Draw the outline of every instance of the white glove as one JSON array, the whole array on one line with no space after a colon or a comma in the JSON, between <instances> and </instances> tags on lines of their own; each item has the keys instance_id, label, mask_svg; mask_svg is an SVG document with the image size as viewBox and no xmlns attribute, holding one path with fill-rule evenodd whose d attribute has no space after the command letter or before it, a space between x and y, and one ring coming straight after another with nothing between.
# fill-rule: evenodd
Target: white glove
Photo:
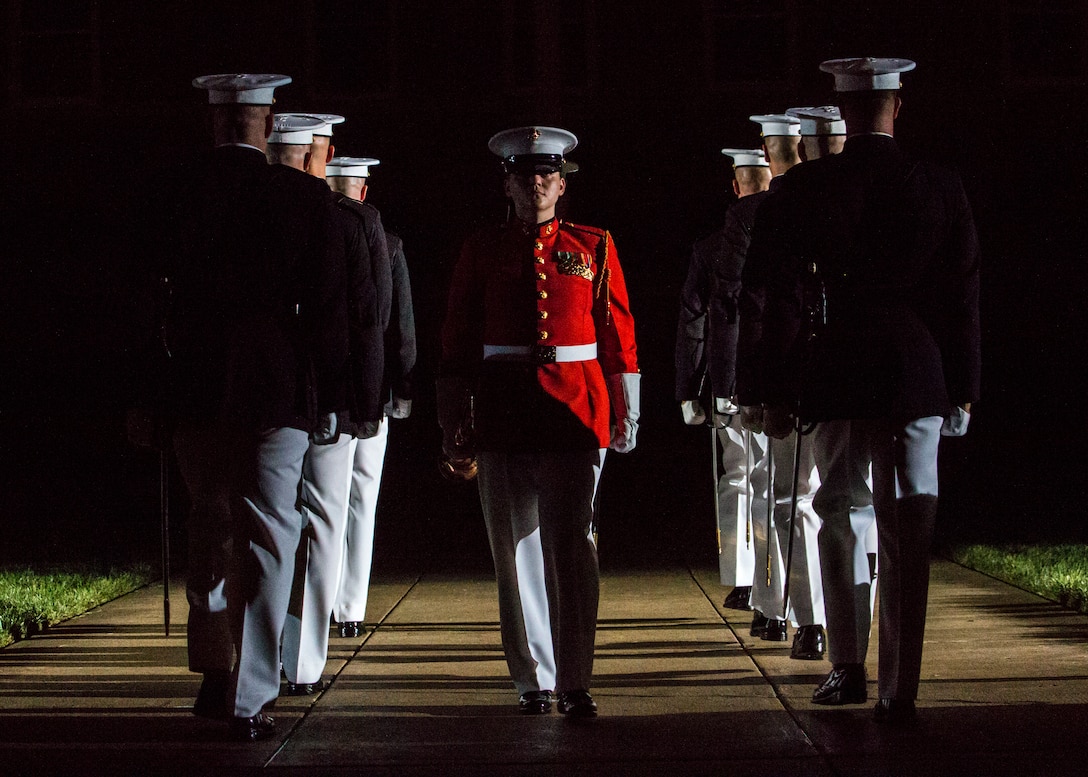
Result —
<instances>
[{"instance_id":1,"label":"white glove","mask_svg":"<svg viewBox=\"0 0 1088 777\"><path fill-rule=\"evenodd\" d=\"M686 400L681 402L681 409L683 420L686 425L699 425L704 424L706 420L706 416L701 404L698 400Z\"/></svg>"},{"instance_id":2,"label":"white glove","mask_svg":"<svg viewBox=\"0 0 1088 777\"><path fill-rule=\"evenodd\" d=\"M965 435L967 431L970 419L970 412L963 407L955 406L949 417L944 420L940 432L941 436L960 437Z\"/></svg>"},{"instance_id":3,"label":"white glove","mask_svg":"<svg viewBox=\"0 0 1088 777\"><path fill-rule=\"evenodd\" d=\"M730 398L720 397L715 397L714 401L715 405L715 409L712 421L713 428L718 429L724 428L730 426L733 420L733 416L739 413L740 409Z\"/></svg>"},{"instance_id":4,"label":"white glove","mask_svg":"<svg viewBox=\"0 0 1088 777\"><path fill-rule=\"evenodd\" d=\"M395 419L403 419L408 418L411 412L412 400L394 396L386 404L383 409L386 415Z\"/></svg>"},{"instance_id":5,"label":"white glove","mask_svg":"<svg viewBox=\"0 0 1088 777\"><path fill-rule=\"evenodd\" d=\"M609 447L620 453L629 452L635 448L638 426L640 399L640 373L622 373L606 377L616 427Z\"/></svg>"}]
</instances>

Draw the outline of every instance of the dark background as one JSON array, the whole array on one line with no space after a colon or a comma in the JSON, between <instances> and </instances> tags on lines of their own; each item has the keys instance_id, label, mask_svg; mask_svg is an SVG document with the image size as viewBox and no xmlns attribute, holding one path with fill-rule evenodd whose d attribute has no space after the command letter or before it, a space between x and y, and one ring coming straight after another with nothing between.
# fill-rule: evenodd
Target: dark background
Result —
<instances>
[{"instance_id":1,"label":"dark background","mask_svg":"<svg viewBox=\"0 0 1088 777\"><path fill-rule=\"evenodd\" d=\"M378 529L379 555L486 553L474 487L440 482L435 467L439 444L432 389L436 344L450 267L467 232L504 216L499 173L485 141L499 129L533 123L566 127L581 140L564 208L569 219L611 229L632 291L643 376L643 416L637 452L608 458L602 496L602 560L714 555L708 431L683 427L673 396L673 354L678 298L692 242L717 227L731 198L725 146L758 146L758 128L747 116L833 101L830 78L817 69L826 58L867 55L915 58L918 70L905 75L898 139L907 150L958 169L972 202L983 248L984 389L967 438L942 444L941 540L1084 540L1084 301L1085 99L1088 80L1088 6L1075 0L974 0L910 3L670 0L666 2L469 2L330 0L147 3L137 0L6 0L0 5L0 105L5 143L0 272L0 560L154 558L158 534L158 459L125 443L122 418L132 396L134 351L147 335L139 282L151 259L134 247L142 212L170 199L161 171L207 147L203 94L189 85L196 75L219 72L281 72L295 80L277 92L277 109L342 113L334 141L342 154L379 157L369 197L405 242L420 330L419 392L411 419L393 423ZM175 539L184 537L184 497L175 478Z\"/></svg>"}]
</instances>

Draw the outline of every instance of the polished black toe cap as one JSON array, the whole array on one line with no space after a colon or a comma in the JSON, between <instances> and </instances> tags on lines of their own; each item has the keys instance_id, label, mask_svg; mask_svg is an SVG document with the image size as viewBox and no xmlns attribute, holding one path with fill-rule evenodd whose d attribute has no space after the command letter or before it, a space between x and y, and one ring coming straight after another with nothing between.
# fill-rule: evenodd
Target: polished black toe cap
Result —
<instances>
[{"instance_id":1,"label":"polished black toe cap","mask_svg":"<svg viewBox=\"0 0 1088 777\"><path fill-rule=\"evenodd\" d=\"M560 713L573 718L589 718L596 717L598 710L597 705L588 691L580 689L571 691L561 692L558 697L557 709Z\"/></svg>"},{"instance_id":2,"label":"polished black toe cap","mask_svg":"<svg viewBox=\"0 0 1088 777\"><path fill-rule=\"evenodd\" d=\"M751 591L751 586L739 586L733 588L723 602L723 607L729 609L743 610L745 611L751 609L749 602Z\"/></svg>"},{"instance_id":3,"label":"polished black toe cap","mask_svg":"<svg viewBox=\"0 0 1088 777\"><path fill-rule=\"evenodd\" d=\"M813 702L817 704L830 705L861 704L867 700L867 682L864 665L860 664L837 664L813 694Z\"/></svg>"},{"instance_id":4,"label":"polished black toe cap","mask_svg":"<svg viewBox=\"0 0 1088 777\"><path fill-rule=\"evenodd\" d=\"M768 619L759 636L761 640L767 641L780 642L787 641L788 636L786 621L779 619Z\"/></svg>"},{"instance_id":5,"label":"polished black toe cap","mask_svg":"<svg viewBox=\"0 0 1088 777\"><path fill-rule=\"evenodd\" d=\"M753 637L761 637L766 630L768 622L768 619L761 613L758 610L754 612L752 621L750 625L749 635Z\"/></svg>"},{"instance_id":6,"label":"polished black toe cap","mask_svg":"<svg viewBox=\"0 0 1088 777\"><path fill-rule=\"evenodd\" d=\"M259 741L273 736L275 732L275 724L274 719L263 712L251 717L232 717L228 725L230 738L237 741Z\"/></svg>"},{"instance_id":7,"label":"polished black toe cap","mask_svg":"<svg viewBox=\"0 0 1088 777\"><path fill-rule=\"evenodd\" d=\"M533 715L540 714L546 714L551 711L552 699L550 691L541 691L529 691L520 695L518 703L518 709L521 714Z\"/></svg>"},{"instance_id":8,"label":"polished black toe cap","mask_svg":"<svg viewBox=\"0 0 1088 777\"><path fill-rule=\"evenodd\" d=\"M302 696L311 695L322 692L328 687L328 684L323 678L311 683L297 683L287 682L284 691L284 695L291 696Z\"/></svg>"},{"instance_id":9,"label":"polished black toe cap","mask_svg":"<svg viewBox=\"0 0 1088 777\"><path fill-rule=\"evenodd\" d=\"M795 633L790 655L790 659L803 660L820 660L824 657L826 649L826 636L823 626L818 625L808 625L799 627Z\"/></svg>"}]
</instances>

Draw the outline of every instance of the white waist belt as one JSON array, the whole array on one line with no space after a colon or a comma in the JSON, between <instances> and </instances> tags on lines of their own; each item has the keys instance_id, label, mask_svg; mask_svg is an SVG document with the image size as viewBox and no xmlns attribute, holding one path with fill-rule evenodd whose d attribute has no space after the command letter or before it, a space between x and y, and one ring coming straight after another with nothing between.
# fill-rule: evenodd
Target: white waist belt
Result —
<instances>
[{"instance_id":1,"label":"white waist belt","mask_svg":"<svg viewBox=\"0 0 1088 777\"><path fill-rule=\"evenodd\" d=\"M582 345L566 346L539 345L533 346L511 345L483 345L483 359L488 360L502 359L519 360L527 360L539 363L554 363L588 361L597 358L597 345L596 342Z\"/></svg>"}]
</instances>

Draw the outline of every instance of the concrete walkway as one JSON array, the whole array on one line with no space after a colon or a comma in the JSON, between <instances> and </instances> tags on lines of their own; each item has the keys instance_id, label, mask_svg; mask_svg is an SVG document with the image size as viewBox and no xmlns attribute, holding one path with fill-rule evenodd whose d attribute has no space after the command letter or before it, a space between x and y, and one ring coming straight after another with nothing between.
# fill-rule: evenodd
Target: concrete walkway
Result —
<instances>
[{"instance_id":1,"label":"concrete walkway","mask_svg":"<svg viewBox=\"0 0 1088 777\"><path fill-rule=\"evenodd\" d=\"M225 728L189 714L199 678L186 671L184 592L174 585L171 636L163 636L161 586L155 584L0 651L0 775L304 774L423 775L977 775L1085 774L1084 732L1088 727L1088 618L948 562L935 562L917 728L891 732L871 722L871 705L831 709L810 704L811 691L830 665L789 660L789 645L748 638L749 613L721 609L724 594L711 567L610 570L603 577L594 689L602 715L593 721L518 716L499 641L494 582L484 571L378 573L372 588L367 635L356 640L333 637L328 670L332 686L317 698L281 698L274 713L279 729L274 740L246 745L224 741ZM876 675L874 642L868 673Z\"/></svg>"}]
</instances>

